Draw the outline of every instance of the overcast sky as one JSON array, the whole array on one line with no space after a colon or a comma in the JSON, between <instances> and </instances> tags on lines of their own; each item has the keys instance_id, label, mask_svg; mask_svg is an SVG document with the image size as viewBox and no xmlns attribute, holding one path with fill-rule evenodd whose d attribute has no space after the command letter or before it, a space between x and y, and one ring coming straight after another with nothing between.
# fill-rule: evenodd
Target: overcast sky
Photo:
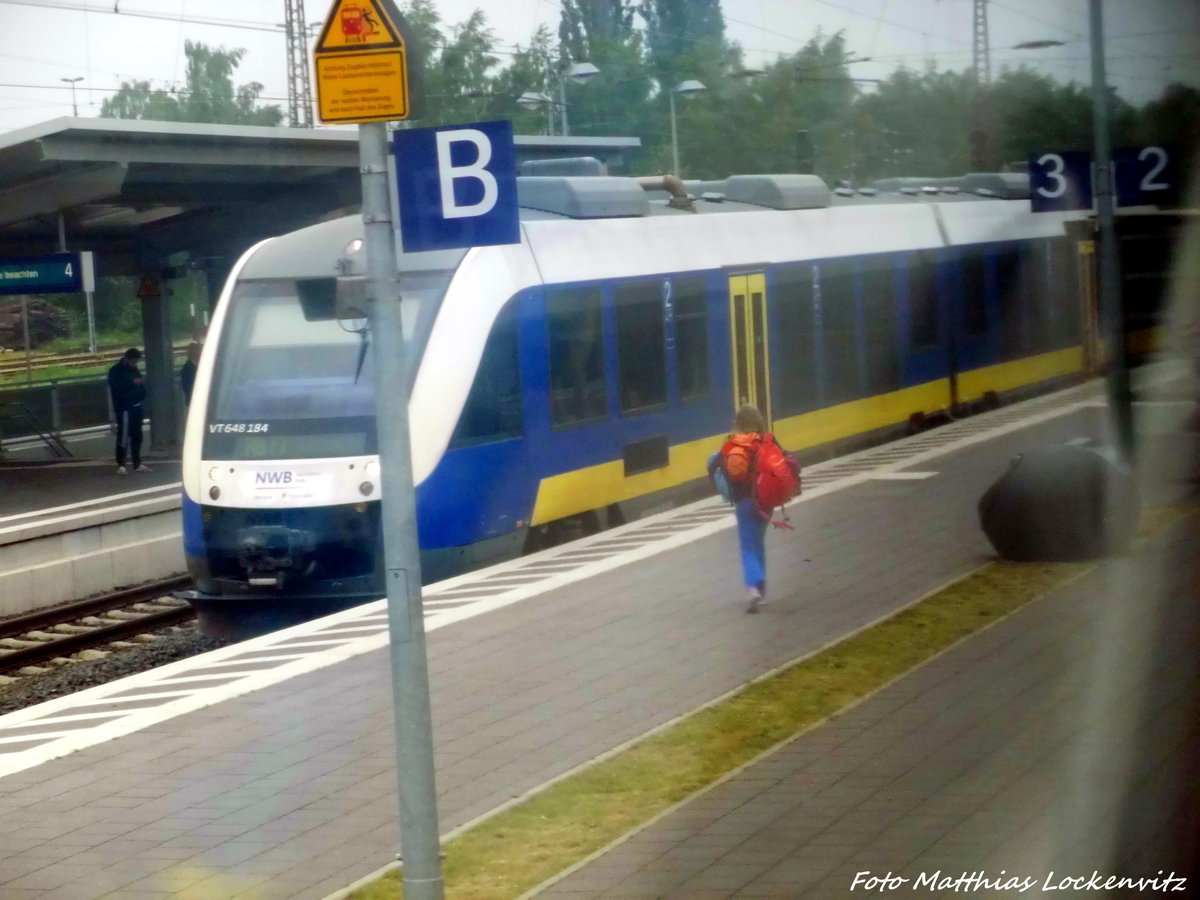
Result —
<instances>
[{"instance_id":1,"label":"overcast sky","mask_svg":"<svg viewBox=\"0 0 1200 900\"><path fill-rule=\"evenodd\" d=\"M101 100L127 79L143 79L163 87L183 81L185 39L248 50L236 79L262 82L265 96L286 106L285 46L282 34L285 0L0 0L0 132L71 114L71 90L59 79L76 77L80 116L97 116ZM856 77L881 78L902 64L921 69L929 58L942 68L962 69L970 64L972 0L723 0L729 37L742 45L752 66L795 51L819 29L826 34L844 31L851 52L874 60L851 67ZM1142 104L1173 80L1200 87L1200 0L1105 0L1110 80L1129 101ZM1028 63L1065 81L1089 82L1087 0L989 0L989 21L994 75L1006 64ZM503 50L525 43L540 22L556 30L560 9L555 0L437 0L445 22L459 23L477 7L485 11ZM1057 39L1065 45L1038 51L1012 51L1013 44L1034 39ZM328 0L305 0L309 22L320 23L331 5Z\"/></svg>"}]
</instances>

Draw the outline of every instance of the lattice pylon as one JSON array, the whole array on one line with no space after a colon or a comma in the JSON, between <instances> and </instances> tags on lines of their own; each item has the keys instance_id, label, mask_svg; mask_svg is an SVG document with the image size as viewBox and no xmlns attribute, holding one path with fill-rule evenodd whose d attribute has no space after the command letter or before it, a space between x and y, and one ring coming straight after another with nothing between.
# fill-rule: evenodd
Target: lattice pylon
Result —
<instances>
[{"instance_id":1,"label":"lattice pylon","mask_svg":"<svg viewBox=\"0 0 1200 900\"><path fill-rule=\"evenodd\" d=\"M288 97L289 126L312 128L314 124L312 91L307 40L307 27L304 20L304 0L285 0L285 22L287 50Z\"/></svg>"},{"instance_id":2,"label":"lattice pylon","mask_svg":"<svg viewBox=\"0 0 1200 900\"><path fill-rule=\"evenodd\" d=\"M973 0L973 73L975 85L975 97L971 113L970 150L971 156L971 168L976 171L983 171L995 167L996 146L995 123L991 105L991 82L990 49L987 14L987 0Z\"/></svg>"}]
</instances>

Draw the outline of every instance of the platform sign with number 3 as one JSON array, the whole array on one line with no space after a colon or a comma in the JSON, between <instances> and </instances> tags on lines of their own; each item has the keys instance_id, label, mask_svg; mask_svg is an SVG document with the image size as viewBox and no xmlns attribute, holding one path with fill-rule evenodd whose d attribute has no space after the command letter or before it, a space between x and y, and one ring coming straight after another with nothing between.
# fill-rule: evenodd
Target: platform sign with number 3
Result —
<instances>
[{"instance_id":1,"label":"platform sign with number 3","mask_svg":"<svg viewBox=\"0 0 1200 900\"><path fill-rule=\"evenodd\" d=\"M1045 212L1090 209L1093 204L1093 198L1090 154L1084 151L1065 151L1036 154L1030 157L1029 162L1031 207L1033 212Z\"/></svg>"}]
</instances>

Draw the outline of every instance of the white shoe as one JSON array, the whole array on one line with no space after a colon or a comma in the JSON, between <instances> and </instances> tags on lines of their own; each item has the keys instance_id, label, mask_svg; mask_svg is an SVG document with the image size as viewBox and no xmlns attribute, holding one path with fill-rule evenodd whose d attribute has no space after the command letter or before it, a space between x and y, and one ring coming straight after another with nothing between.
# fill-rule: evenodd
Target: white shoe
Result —
<instances>
[{"instance_id":1,"label":"white shoe","mask_svg":"<svg viewBox=\"0 0 1200 900\"><path fill-rule=\"evenodd\" d=\"M128 469L122 465L117 467L116 474L119 475L128 475Z\"/></svg>"},{"instance_id":2,"label":"white shoe","mask_svg":"<svg viewBox=\"0 0 1200 900\"><path fill-rule=\"evenodd\" d=\"M747 593L749 600L749 604L747 608L747 612L753 614L759 611L764 602L761 592L756 588L752 587L747 589Z\"/></svg>"},{"instance_id":3,"label":"white shoe","mask_svg":"<svg viewBox=\"0 0 1200 900\"><path fill-rule=\"evenodd\" d=\"M135 471L141 473L147 473L153 470L143 464L136 467Z\"/></svg>"}]
</instances>

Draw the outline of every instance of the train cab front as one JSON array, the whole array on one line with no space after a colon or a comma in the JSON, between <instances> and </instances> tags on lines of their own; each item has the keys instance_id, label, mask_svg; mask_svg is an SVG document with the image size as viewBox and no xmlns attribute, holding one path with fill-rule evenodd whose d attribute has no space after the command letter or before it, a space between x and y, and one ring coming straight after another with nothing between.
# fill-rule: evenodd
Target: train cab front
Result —
<instances>
[{"instance_id":1,"label":"train cab front","mask_svg":"<svg viewBox=\"0 0 1200 900\"><path fill-rule=\"evenodd\" d=\"M379 483L373 378L367 337L338 320L328 280L306 283L282 280L240 281L234 289L212 360L202 359L194 401L204 403L204 418L190 418L184 466L184 540L193 591L182 595L197 608L202 630L221 637L250 633L353 606L383 596L383 580L377 566L380 538Z\"/></svg>"},{"instance_id":2,"label":"train cab front","mask_svg":"<svg viewBox=\"0 0 1200 900\"><path fill-rule=\"evenodd\" d=\"M213 636L236 638L292 624L377 599L384 594L381 560L380 505L377 501L286 509L237 508L200 504L185 496L183 507L186 560L193 587L180 595L196 608L202 630Z\"/></svg>"}]
</instances>

